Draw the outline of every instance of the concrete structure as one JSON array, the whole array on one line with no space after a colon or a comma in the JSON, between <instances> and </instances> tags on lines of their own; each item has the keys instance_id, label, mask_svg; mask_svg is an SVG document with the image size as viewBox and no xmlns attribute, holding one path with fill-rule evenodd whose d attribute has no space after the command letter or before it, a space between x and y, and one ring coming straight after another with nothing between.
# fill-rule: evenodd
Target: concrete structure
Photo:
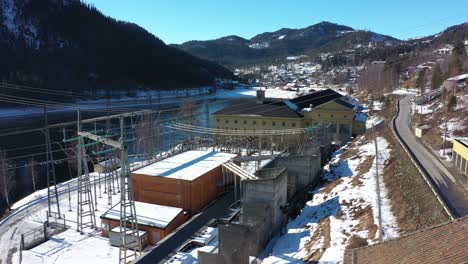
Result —
<instances>
[{"instance_id":1,"label":"concrete structure","mask_svg":"<svg viewBox=\"0 0 468 264\"><path fill-rule=\"evenodd\" d=\"M278 157L272 160L265 168L274 168L279 167L286 168L288 176L287 183L287 197L288 199L292 197L296 191L301 189L310 184L316 182L319 178L320 173L322 169L321 166L321 161L320 154L316 155L291 155L282 157Z\"/></svg>"},{"instance_id":2,"label":"concrete structure","mask_svg":"<svg viewBox=\"0 0 468 264\"><path fill-rule=\"evenodd\" d=\"M369 246L362 247L355 249L346 249L344 257L344 264L358 264L377 263L381 264L408 263L422 264L429 263L465 263L468 259L468 216L454 220L450 222L406 235Z\"/></svg>"},{"instance_id":3,"label":"concrete structure","mask_svg":"<svg viewBox=\"0 0 468 264\"><path fill-rule=\"evenodd\" d=\"M335 141L345 143L353 136L365 132L365 120L356 119L357 109L354 105L347 102L342 95L330 89L326 89L290 100L276 101L266 101L262 94L257 95L257 102L246 102L227 107L214 113L214 128L219 129L227 129L235 131L250 130L250 131L261 130L275 130L301 128L308 127L321 122L332 124L331 128L335 135ZM294 135L277 136L272 140L276 145L283 146L297 145L300 141L299 134Z\"/></svg>"},{"instance_id":4,"label":"concrete structure","mask_svg":"<svg viewBox=\"0 0 468 264\"><path fill-rule=\"evenodd\" d=\"M199 263L203 264L226 263L248 263L252 256L258 256L271 238L286 222L286 215L282 212L282 208L286 206L287 198L287 173L285 168L270 168L257 171L256 176L259 178L255 180L244 180L242 183L242 190L241 211L238 217L238 222L233 221L227 224L218 225L218 245L217 250L211 250L210 252L202 251L198 252Z\"/></svg>"},{"instance_id":5,"label":"concrete structure","mask_svg":"<svg viewBox=\"0 0 468 264\"><path fill-rule=\"evenodd\" d=\"M143 202L171 206L181 208L187 211L191 215L199 211L217 197L230 184L224 178L222 174L222 164L228 162L238 155L213 151L188 151L171 157L135 171L131 174L134 191L134 200Z\"/></svg>"},{"instance_id":6,"label":"concrete structure","mask_svg":"<svg viewBox=\"0 0 468 264\"><path fill-rule=\"evenodd\" d=\"M166 236L179 226L188 220L188 217L182 209L178 208L160 205L144 203L142 202L135 202L139 231L146 231L149 245L153 245ZM101 220L102 236L107 237L110 235L109 231L113 229L115 234L115 227L119 228L120 222L120 204L117 204L101 216Z\"/></svg>"},{"instance_id":7,"label":"concrete structure","mask_svg":"<svg viewBox=\"0 0 468 264\"><path fill-rule=\"evenodd\" d=\"M256 203L266 204L271 211L272 225L272 231L274 232L284 224L286 220L285 214L282 212L281 208L287 205L287 188L288 174L285 168L266 168L259 170L254 174L259 178L255 180L244 180L242 183L242 198L241 202L244 204L258 204ZM241 213L241 222L245 223L249 223L248 219L256 212L252 210L252 214L246 214L245 211L247 207L243 207Z\"/></svg>"},{"instance_id":8,"label":"concrete structure","mask_svg":"<svg viewBox=\"0 0 468 264\"><path fill-rule=\"evenodd\" d=\"M466 139L453 139L453 143L452 160L456 167L462 171L465 175L468 175L468 140Z\"/></svg>"}]
</instances>

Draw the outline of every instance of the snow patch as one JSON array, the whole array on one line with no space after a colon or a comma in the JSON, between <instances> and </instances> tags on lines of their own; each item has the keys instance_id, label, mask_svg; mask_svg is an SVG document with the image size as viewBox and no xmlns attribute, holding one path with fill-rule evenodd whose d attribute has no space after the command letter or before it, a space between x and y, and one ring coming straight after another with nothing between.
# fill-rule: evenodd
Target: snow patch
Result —
<instances>
[{"instance_id":1,"label":"snow patch","mask_svg":"<svg viewBox=\"0 0 468 264\"><path fill-rule=\"evenodd\" d=\"M355 219L353 211L363 209L370 206L373 213L373 221L377 225L377 200L375 174L376 170L375 166L376 158L380 168L385 166L390 155L389 143L383 138L377 138L378 152L376 156L373 142L364 144L359 140L354 144L358 149L358 154L333 166L332 172L327 174L328 180L342 180L330 190L324 191L327 186L314 190L312 200L308 202L299 215L288 223L285 234L275 239L275 244L270 246L269 252L264 252L265 258L262 263L304 263L303 259L309 250L320 249L325 249L319 262L328 263L342 263L343 255L349 239L353 234L366 239L370 245L377 241L369 237L369 230L358 231L359 220ZM385 186L380 175L381 204L382 208L382 227L384 240L398 236L398 228L394 217L390 210L390 205ZM308 245L309 249L305 247L312 234L317 231L320 221L329 218L330 228L330 245L323 245L323 240L313 241L312 245ZM369 156L373 157L371 168L366 172L359 171L359 167ZM340 149L334 156L333 162L337 162L344 149ZM361 184L353 185L353 179L360 173Z\"/></svg>"}]
</instances>

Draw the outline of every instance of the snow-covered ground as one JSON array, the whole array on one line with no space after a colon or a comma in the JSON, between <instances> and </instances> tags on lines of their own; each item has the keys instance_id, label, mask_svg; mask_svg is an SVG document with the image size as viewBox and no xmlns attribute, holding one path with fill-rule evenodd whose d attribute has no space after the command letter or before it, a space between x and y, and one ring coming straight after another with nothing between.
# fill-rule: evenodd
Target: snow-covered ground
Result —
<instances>
[{"instance_id":1,"label":"snow-covered ground","mask_svg":"<svg viewBox=\"0 0 468 264\"><path fill-rule=\"evenodd\" d=\"M338 151L332 161L336 164L326 177L331 183L313 191L313 199L307 203L299 215L288 223L285 234L272 240L265 253L266 257L262 263L304 263L304 259L315 260L324 263L342 263L344 251L352 236L358 236L370 244L375 243L378 231L374 225L378 223L377 212L377 200L375 174L375 151L373 142L364 143L362 137L352 146L357 149L359 153L337 163L344 150ZM398 236L398 228L391 210L385 187L380 176L380 183L382 207L382 227L384 240ZM378 137L378 152L377 156L380 173L389 158L389 145L385 139ZM367 162L372 162L365 172L362 164Z\"/></svg>"},{"instance_id":2,"label":"snow-covered ground","mask_svg":"<svg viewBox=\"0 0 468 264\"><path fill-rule=\"evenodd\" d=\"M295 91L290 91L272 88L266 89L263 87L247 88L241 87L237 87L232 90L218 90L216 94L216 98L221 99L225 99L229 98L236 99L249 99L256 98L256 91L260 89L265 90L265 98L277 98L290 99L294 98L298 96Z\"/></svg>"},{"instance_id":3,"label":"snow-covered ground","mask_svg":"<svg viewBox=\"0 0 468 264\"><path fill-rule=\"evenodd\" d=\"M403 88L399 88L394 90L389 94L404 95L414 95L418 93L417 89L409 89Z\"/></svg>"},{"instance_id":4,"label":"snow-covered ground","mask_svg":"<svg viewBox=\"0 0 468 264\"><path fill-rule=\"evenodd\" d=\"M412 106L413 113L416 113L425 115L427 114L431 114L439 110L443 107L439 102L432 102L427 104L421 105L417 105L413 103Z\"/></svg>"},{"instance_id":5,"label":"snow-covered ground","mask_svg":"<svg viewBox=\"0 0 468 264\"><path fill-rule=\"evenodd\" d=\"M44 243L32 249L23 251L22 259L22 263L72 263L118 263L119 248L111 247L107 238L102 237L100 229L101 225L100 216L120 201L120 194L117 189L111 194L112 202L108 205L108 195L104 193L105 186L103 174L94 173L90 173L90 179L93 184L91 188L94 197L94 187L96 187L97 205L94 213L96 220L96 229L86 229L83 235L76 231L77 227L77 202L76 179L60 184L58 186L61 214L65 215L66 224L70 228L62 233L55 235ZM35 227L42 225L46 219L46 214L47 206L44 206L45 197L47 194L47 189L39 190L19 201L12 206L15 210L12 215L2 221L2 225L7 221L11 221L15 216L15 212L25 209L31 212L21 219L22 226L17 226L18 233L24 233ZM12 257L12 263L19 263L19 252L15 252ZM141 162L135 162L131 164L131 168L135 169L145 165ZM51 207L53 212L57 212L57 207L55 203ZM69 197L68 192L68 185L71 190ZM118 186L117 180L114 185L116 189ZM116 171L119 173L120 169Z\"/></svg>"}]
</instances>

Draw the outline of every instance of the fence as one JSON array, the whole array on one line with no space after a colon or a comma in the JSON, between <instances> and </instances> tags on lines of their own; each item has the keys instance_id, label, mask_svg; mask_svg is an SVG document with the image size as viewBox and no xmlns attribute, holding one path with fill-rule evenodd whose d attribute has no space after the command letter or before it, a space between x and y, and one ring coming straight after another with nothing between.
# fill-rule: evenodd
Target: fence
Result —
<instances>
[{"instance_id":1,"label":"fence","mask_svg":"<svg viewBox=\"0 0 468 264\"><path fill-rule=\"evenodd\" d=\"M56 234L60 233L64 231L68 228L66 225L65 215L60 216L57 212L47 212L47 221L40 226L29 231L25 233L21 234L20 249L20 254L19 261L21 264L22 258L22 251L30 249L35 247L45 242L52 236Z\"/></svg>"}]
</instances>

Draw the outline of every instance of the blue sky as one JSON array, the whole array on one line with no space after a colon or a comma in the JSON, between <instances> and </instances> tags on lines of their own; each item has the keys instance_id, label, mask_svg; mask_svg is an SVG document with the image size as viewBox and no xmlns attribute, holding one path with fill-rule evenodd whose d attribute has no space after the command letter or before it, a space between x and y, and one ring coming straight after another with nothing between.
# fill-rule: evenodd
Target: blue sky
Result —
<instances>
[{"instance_id":1,"label":"blue sky","mask_svg":"<svg viewBox=\"0 0 468 264\"><path fill-rule=\"evenodd\" d=\"M180 43L190 40L202 40L213 39L228 35L238 35L245 38L250 38L259 33L274 31L284 27L293 28L302 28L323 21L328 21L345 25L358 29L369 30L403 39L434 34L450 26L468 21L468 0L462 0L363 0L359 1L344 0L194 0L83 0L94 5L106 15L125 21L133 22L143 27L167 43Z\"/></svg>"}]
</instances>

